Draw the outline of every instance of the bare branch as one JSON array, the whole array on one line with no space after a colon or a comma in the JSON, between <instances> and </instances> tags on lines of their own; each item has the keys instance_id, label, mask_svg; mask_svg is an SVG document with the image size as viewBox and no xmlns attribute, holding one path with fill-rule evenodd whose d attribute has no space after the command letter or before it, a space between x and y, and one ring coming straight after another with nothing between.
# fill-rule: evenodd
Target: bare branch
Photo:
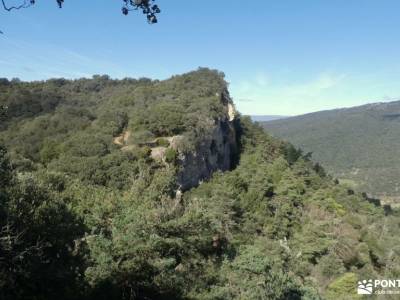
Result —
<instances>
[{"instance_id":1,"label":"bare branch","mask_svg":"<svg viewBox=\"0 0 400 300\"><path fill-rule=\"evenodd\" d=\"M153 24L158 22L156 15L161 12L160 8L155 3L156 0L122 0L123 5L122 8L122 14L126 15L133 10L140 10L146 15L148 23ZM6 0L1 0L1 5L3 9L9 12L13 10L17 10L27 8L35 4L36 0L24 0L20 5L16 5L10 6L6 3ZM62 9L65 0L56 0L58 7ZM0 30L0 34L3 34L3 31Z\"/></svg>"},{"instance_id":2,"label":"bare branch","mask_svg":"<svg viewBox=\"0 0 400 300\"><path fill-rule=\"evenodd\" d=\"M30 7L31 6L35 3L35 0L28 0L30 1L24 0L24 2L23 3L17 6L7 6L5 0L1 0L1 3L4 9L4 10L9 11L9 12L13 10L17 10ZM3 31L0 30L0 34L4 34Z\"/></svg>"},{"instance_id":3,"label":"bare branch","mask_svg":"<svg viewBox=\"0 0 400 300\"><path fill-rule=\"evenodd\" d=\"M31 6L36 2L32 0L29 1L25 0L23 0L25 1L21 4L17 6L10 6L10 7L6 4L5 0L1 0L2 5L5 10L8 11L17 10L30 7ZM1 30L0 32L2 33Z\"/></svg>"}]
</instances>

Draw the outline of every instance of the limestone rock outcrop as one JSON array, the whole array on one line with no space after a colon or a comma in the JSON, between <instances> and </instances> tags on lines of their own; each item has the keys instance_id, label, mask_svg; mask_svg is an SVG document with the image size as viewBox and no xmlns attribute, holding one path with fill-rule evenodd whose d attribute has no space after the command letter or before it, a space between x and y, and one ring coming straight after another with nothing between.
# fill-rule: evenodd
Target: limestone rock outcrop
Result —
<instances>
[{"instance_id":1,"label":"limestone rock outcrop","mask_svg":"<svg viewBox=\"0 0 400 300\"><path fill-rule=\"evenodd\" d=\"M217 171L226 171L232 169L236 163L239 150L238 149L237 130L236 126L237 116L233 103L227 92L221 94L221 101L225 108L225 113L223 117L213 121L211 134L203 140L197 146L195 150L188 153L179 153L179 160L181 169L178 175L178 183L183 191L196 186L204 180L210 178L213 173Z\"/></svg>"}]
</instances>

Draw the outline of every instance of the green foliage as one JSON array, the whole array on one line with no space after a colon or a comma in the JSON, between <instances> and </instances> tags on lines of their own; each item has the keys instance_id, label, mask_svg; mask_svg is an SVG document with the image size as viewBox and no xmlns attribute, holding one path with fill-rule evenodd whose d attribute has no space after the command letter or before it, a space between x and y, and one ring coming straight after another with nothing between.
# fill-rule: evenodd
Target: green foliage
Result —
<instances>
[{"instance_id":1,"label":"green foliage","mask_svg":"<svg viewBox=\"0 0 400 300\"><path fill-rule=\"evenodd\" d=\"M165 158L166 162L174 164L175 163L176 163L178 153L177 152L177 151L171 148L167 148L165 152Z\"/></svg>"},{"instance_id":2,"label":"green foliage","mask_svg":"<svg viewBox=\"0 0 400 300\"><path fill-rule=\"evenodd\" d=\"M12 169L7 153L6 149L2 146L0 144L0 190L3 189L9 185L12 179Z\"/></svg>"},{"instance_id":3,"label":"green foliage","mask_svg":"<svg viewBox=\"0 0 400 300\"><path fill-rule=\"evenodd\" d=\"M261 123L264 128L278 137L286 140L305 151L313 152L313 158L324 166L329 173L338 178L344 183L351 183L356 190L396 203L400 196L400 187L397 180L400 176L400 167L398 159L398 150L400 146L399 135L400 101L372 104L352 108L318 112L301 116L265 122ZM296 158L294 149L285 150L290 157Z\"/></svg>"},{"instance_id":4,"label":"green foliage","mask_svg":"<svg viewBox=\"0 0 400 300\"><path fill-rule=\"evenodd\" d=\"M337 279L328 286L326 296L328 300L334 300L342 298L345 294L346 299L361 299L361 295L356 295L355 292L357 286L358 278L356 274L352 273L346 273Z\"/></svg>"},{"instance_id":5,"label":"green foliage","mask_svg":"<svg viewBox=\"0 0 400 300\"><path fill-rule=\"evenodd\" d=\"M144 143L152 141L155 137L153 133L148 130L135 130L131 135L129 138L128 143L131 144L144 144Z\"/></svg>"},{"instance_id":6,"label":"green foliage","mask_svg":"<svg viewBox=\"0 0 400 300\"><path fill-rule=\"evenodd\" d=\"M289 164L293 164L294 163L300 158L303 156L302 150L301 149L297 149L291 144L285 144L285 145L283 148L283 153L285 157Z\"/></svg>"},{"instance_id":7,"label":"green foliage","mask_svg":"<svg viewBox=\"0 0 400 300\"><path fill-rule=\"evenodd\" d=\"M213 133L216 121L226 118L227 86L221 73L205 69L160 82L147 79L112 80L106 76L97 76L92 79L0 84L0 105L10 106L1 125L0 136L10 151L0 148L0 299L204 299L342 299L355 296L355 281L359 276L374 278L383 275L397 278L400 274L400 250L397 230L400 226L398 212L385 210L368 199L333 181L322 168L293 146L270 136L244 116L233 123L240 148L233 170L222 172L215 172L210 179L189 190L181 191L177 179L183 167L179 157L189 154L193 156ZM165 158L167 165L150 157L154 147L166 147ZM178 134L183 136L184 146L178 150L169 145L168 138ZM114 144L121 136L128 140Z\"/></svg>"},{"instance_id":8,"label":"green foliage","mask_svg":"<svg viewBox=\"0 0 400 300\"><path fill-rule=\"evenodd\" d=\"M248 246L246 247L240 247L237 255L232 262L225 261L222 270L226 277L224 280L226 280L225 286L216 288L212 293L219 294L219 299L297 299L301 299L302 293L300 286L289 276L287 272L282 272L279 268L275 268L273 263L270 258L264 254L258 246Z\"/></svg>"},{"instance_id":9,"label":"green foliage","mask_svg":"<svg viewBox=\"0 0 400 300\"><path fill-rule=\"evenodd\" d=\"M106 110L106 111L99 113L99 115L96 121L96 125L99 129L104 131L105 133L110 134L114 136L116 136L121 133L125 129L127 125L129 120L128 117L125 112L118 111L110 111Z\"/></svg>"},{"instance_id":10,"label":"green foliage","mask_svg":"<svg viewBox=\"0 0 400 300\"><path fill-rule=\"evenodd\" d=\"M42 146L40 152L40 161L45 164L49 163L50 162L54 159L56 159L59 157L60 153L58 145L58 143L54 141L49 140L45 140L45 141Z\"/></svg>"},{"instance_id":11,"label":"green foliage","mask_svg":"<svg viewBox=\"0 0 400 300\"><path fill-rule=\"evenodd\" d=\"M164 138L161 138L157 139L157 145L161 147L169 147L170 144L168 140Z\"/></svg>"},{"instance_id":12,"label":"green foliage","mask_svg":"<svg viewBox=\"0 0 400 300\"><path fill-rule=\"evenodd\" d=\"M173 102L160 102L152 106L147 109L143 114L144 119L140 125L145 125L154 135L159 136L170 136L182 133L184 129L184 111L181 105L177 103Z\"/></svg>"},{"instance_id":13,"label":"green foliage","mask_svg":"<svg viewBox=\"0 0 400 300\"><path fill-rule=\"evenodd\" d=\"M43 188L30 177L26 176L15 180L14 184L1 187L7 191L0 199L0 212L2 216L0 222L0 299L50 299L56 297L62 299L72 299L79 296L79 287L83 283L79 283L79 276L83 274L84 262L80 254L76 253L77 249L74 240L83 236L84 229L77 218L72 214L65 204L55 199ZM10 172L4 164L1 167L2 174L8 178L13 175L4 173Z\"/></svg>"}]
</instances>

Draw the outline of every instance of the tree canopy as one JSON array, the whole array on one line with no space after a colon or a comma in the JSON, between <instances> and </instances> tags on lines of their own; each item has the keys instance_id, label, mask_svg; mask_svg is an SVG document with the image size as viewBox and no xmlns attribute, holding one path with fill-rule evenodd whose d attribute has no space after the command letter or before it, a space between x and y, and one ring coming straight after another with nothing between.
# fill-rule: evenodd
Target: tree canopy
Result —
<instances>
[{"instance_id":1,"label":"tree canopy","mask_svg":"<svg viewBox=\"0 0 400 300\"><path fill-rule=\"evenodd\" d=\"M314 159L323 164L327 171L338 178L342 182L359 191L366 192L371 197L376 197L389 203L398 204L400 200L400 183L398 179L400 175L400 163L398 159L400 146L400 140L396 137L400 136L400 100L391 102L371 104L350 108L325 111L263 123L265 129L278 137L286 140L307 151L312 151Z\"/></svg>"},{"instance_id":2,"label":"tree canopy","mask_svg":"<svg viewBox=\"0 0 400 300\"><path fill-rule=\"evenodd\" d=\"M163 80L151 80L146 78L114 80L107 76L73 80L57 79L33 82L0 80L0 105L7 108L0 125L0 164L0 299L7 299L264 299L358 299L355 294L357 281L364 278L400 277L399 213L341 185L324 172L323 168L291 145L269 135L246 117L236 116L232 123L239 150L234 164L230 170L214 172L210 178L182 191L178 183L178 174L186 167L184 158L200 156L209 147L212 154L218 143L206 143L226 126L228 89L222 72L204 69ZM166 148L165 160L158 160L151 152ZM212 157L204 157L208 165L223 158L218 153ZM173 148L173 137L179 137L182 142L177 148ZM220 142L231 137L224 133Z\"/></svg>"}]
</instances>

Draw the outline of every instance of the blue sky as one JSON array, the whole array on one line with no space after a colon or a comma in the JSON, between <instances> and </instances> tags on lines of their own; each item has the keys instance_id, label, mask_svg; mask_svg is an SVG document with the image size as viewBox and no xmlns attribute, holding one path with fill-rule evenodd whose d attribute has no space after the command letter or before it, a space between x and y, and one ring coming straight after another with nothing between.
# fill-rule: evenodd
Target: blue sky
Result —
<instances>
[{"instance_id":1,"label":"blue sky","mask_svg":"<svg viewBox=\"0 0 400 300\"><path fill-rule=\"evenodd\" d=\"M225 72L237 108L244 114L266 114L293 115L332 108L359 105L365 103L400 99L400 0L274 0L236 1L228 0L157 0L162 10L157 25L148 25L143 15L136 12L124 17L120 12L122 0L98 0L94 1L66 0L64 8L59 10L54 0L37 0L35 7L9 13L0 10L0 28L5 34L0 36L0 77L18 77L24 80L35 80L56 77L74 78L79 77L89 77L95 74L108 74L113 78L132 77L148 77L162 79L203 66L218 69ZM19 1L7 0L12 4Z\"/></svg>"}]
</instances>

